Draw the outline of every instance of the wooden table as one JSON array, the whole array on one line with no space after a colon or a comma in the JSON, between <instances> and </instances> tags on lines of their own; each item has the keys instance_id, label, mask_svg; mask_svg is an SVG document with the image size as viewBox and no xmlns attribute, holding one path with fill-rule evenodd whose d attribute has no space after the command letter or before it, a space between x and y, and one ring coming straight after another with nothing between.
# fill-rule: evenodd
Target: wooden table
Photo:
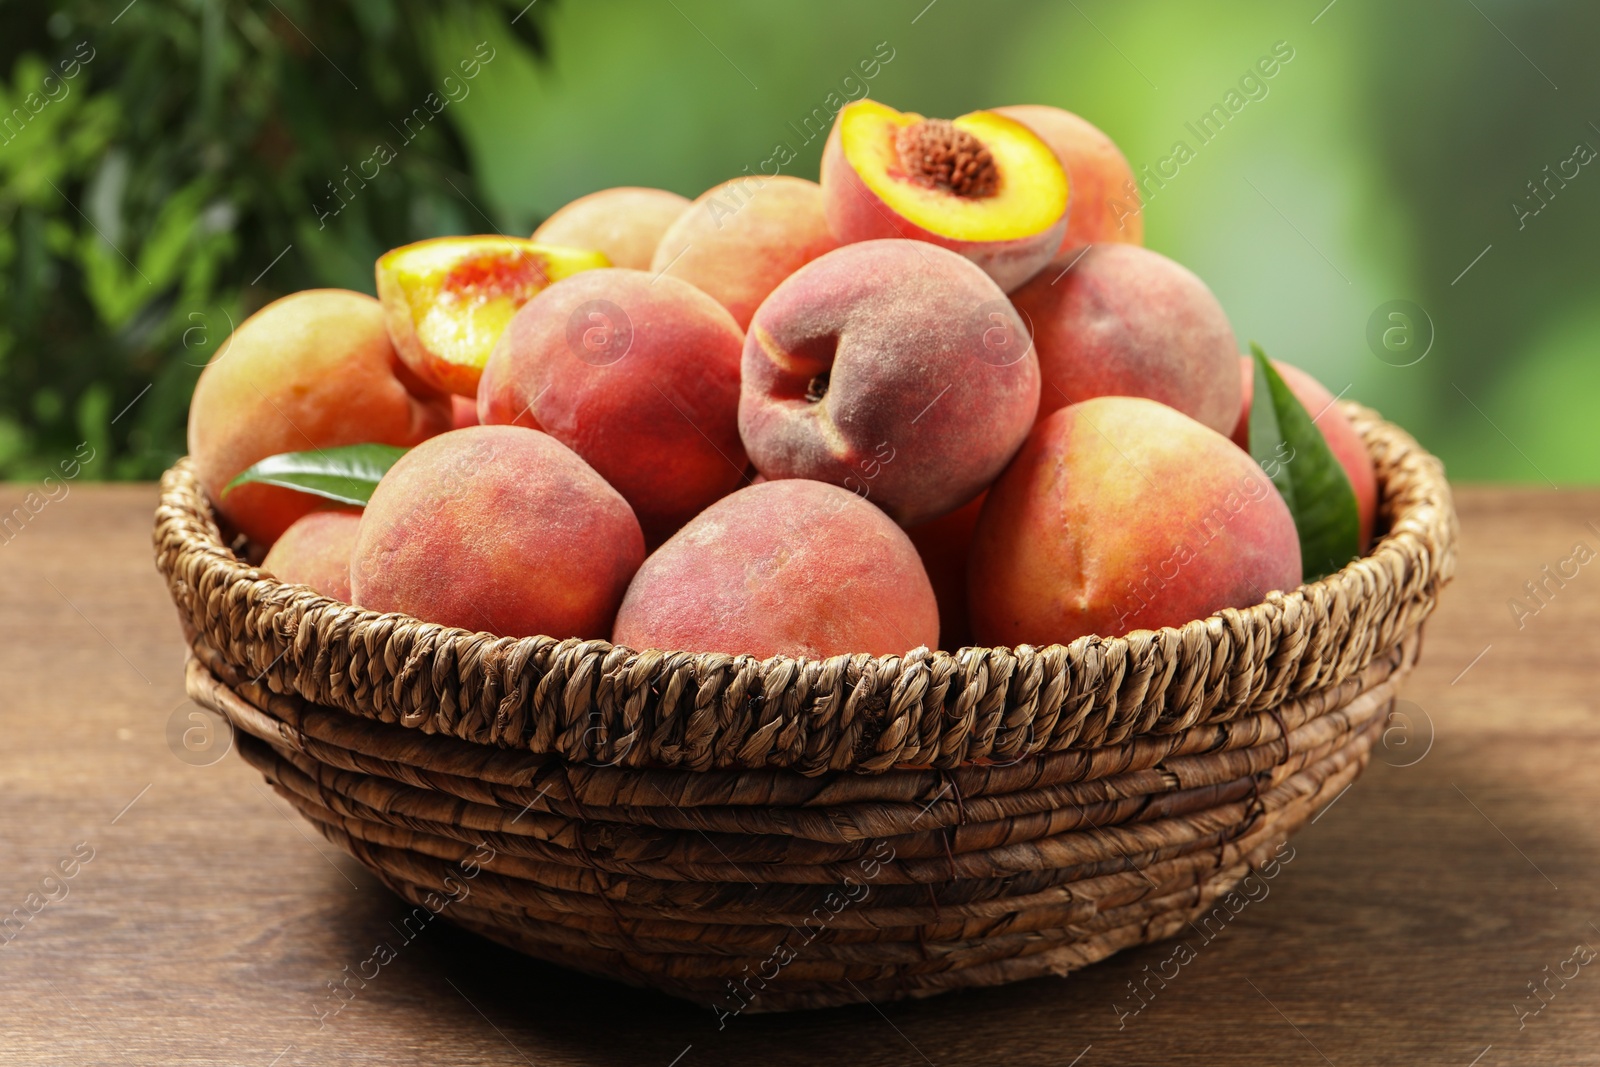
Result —
<instances>
[{"instance_id":1,"label":"wooden table","mask_svg":"<svg viewBox=\"0 0 1600 1067\"><path fill-rule=\"evenodd\" d=\"M618 1064L689 1067L717 1064L1079 1064L1600 1064L1600 957L1600 863L1600 711L1593 686L1600 661L1600 563L1586 567L1517 617L1508 605L1545 566L1567 560L1579 540L1600 552L1600 494L1477 488L1460 492L1463 555L1393 727L1366 774L1294 840L1295 856L1254 902L1140 1009L1127 984L1172 955L1169 945L1130 951L1073 976L892 1006L734 1019L720 1032L710 1011L550 968L438 923L409 944L338 1015L318 1024L329 991L386 939L405 908L360 867L304 825L216 736L211 747L182 689L183 642L148 545L154 487L75 485L13 533L0 531L0 801L0 963L0 1064ZM25 500L29 486L2 486L0 516Z\"/></svg>"}]
</instances>

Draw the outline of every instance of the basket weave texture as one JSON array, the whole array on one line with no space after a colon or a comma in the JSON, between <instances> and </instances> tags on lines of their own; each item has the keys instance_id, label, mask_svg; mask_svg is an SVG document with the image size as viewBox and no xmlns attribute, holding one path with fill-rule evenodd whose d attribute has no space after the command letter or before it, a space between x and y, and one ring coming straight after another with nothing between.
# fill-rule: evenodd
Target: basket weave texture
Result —
<instances>
[{"instance_id":1,"label":"basket weave texture","mask_svg":"<svg viewBox=\"0 0 1600 1067\"><path fill-rule=\"evenodd\" d=\"M813 660L631 650L600 641L500 638L352 607L277 581L232 553L186 460L164 476L153 538L191 650L189 695L234 724L240 751L307 818L409 902L542 959L674 994L731 1014L923 995L1073 970L1129 945L1171 937L1224 905L1225 894L1359 774L1421 644L1421 627L1454 569L1456 519L1441 465L1402 430L1346 402L1378 468L1382 538L1369 554L1321 581L1179 627L1047 647L983 648Z\"/></svg>"}]
</instances>

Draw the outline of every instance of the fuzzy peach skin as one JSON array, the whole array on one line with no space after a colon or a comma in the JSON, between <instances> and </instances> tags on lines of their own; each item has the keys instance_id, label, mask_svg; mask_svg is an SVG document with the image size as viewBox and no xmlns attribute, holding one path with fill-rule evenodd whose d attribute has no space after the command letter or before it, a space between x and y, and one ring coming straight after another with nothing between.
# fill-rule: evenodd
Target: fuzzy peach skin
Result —
<instances>
[{"instance_id":1,"label":"fuzzy peach skin","mask_svg":"<svg viewBox=\"0 0 1600 1067\"><path fill-rule=\"evenodd\" d=\"M1374 464L1364 442L1346 415L1337 406L1334 395L1310 374L1294 365L1274 360L1273 366L1319 428L1330 450L1346 472L1358 505L1360 546L1363 553L1370 544L1376 516L1377 486ZM1231 438L1242 449L1249 450L1249 416L1254 394L1254 360L1248 356L1241 356L1239 361L1243 398L1239 419Z\"/></svg>"},{"instance_id":2,"label":"fuzzy peach skin","mask_svg":"<svg viewBox=\"0 0 1600 1067\"><path fill-rule=\"evenodd\" d=\"M1105 397L1060 409L1037 426L1020 453L989 494L975 532L969 566L970 609L975 639L983 645L1062 644L1087 635L1113 636L1206 618L1220 609L1258 604L1273 590L1292 590L1300 585L1301 561L1297 532L1289 510L1262 470L1225 437L1164 405L1143 398Z\"/></svg>"},{"instance_id":3,"label":"fuzzy peach skin","mask_svg":"<svg viewBox=\"0 0 1600 1067\"><path fill-rule=\"evenodd\" d=\"M1027 435L1039 403L1039 370L1025 329L1002 291L974 264L953 252L921 242L893 239L851 244L818 259L785 281L760 308L745 341L739 429L753 464L768 479L811 478L836 484L866 497L907 527L931 520L970 501L996 477Z\"/></svg>"},{"instance_id":4,"label":"fuzzy peach skin","mask_svg":"<svg viewBox=\"0 0 1600 1067\"><path fill-rule=\"evenodd\" d=\"M402 457L376 486L359 525L351 566L353 604L376 611L405 613L427 621L510 637L534 636L604 638L623 594L644 557L643 535L627 502L572 451L548 435L516 426L481 426L452 431L424 443Z\"/></svg>"},{"instance_id":5,"label":"fuzzy peach skin","mask_svg":"<svg viewBox=\"0 0 1600 1067\"><path fill-rule=\"evenodd\" d=\"M940 648L951 653L972 643L967 590L967 571L971 542L986 494L980 496L953 512L907 530L908 535L916 548L935 592L940 614Z\"/></svg>"},{"instance_id":6,"label":"fuzzy peach skin","mask_svg":"<svg viewBox=\"0 0 1600 1067\"><path fill-rule=\"evenodd\" d=\"M932 588L909 538L879 510L843 488L808 480L785 480L746 487L710 506L650 556L631 583L618 614L612 641L630 648L816 658L855 653L898 654L937 642L939 617Z\"/></svg>"},{"instance_id":7,"label":"fuzzy peach skin","mask_svg":"<svg viewBox=\"0 0 1600 1067\"><path fill-rule=\"evenodd\" d=\"M782 175L768 178L739 178L711 188L692 203L661 237L649 269L692 283L726 307L742 329L747 328L759 304L791 273L839 245L829 231L822 207L822 189L814 182Z\"/></svg>"},{"instance_id":8,"label":"fuzzy peach skin","mask_svg":"<svg viewBox=\"0 0 1600 1067\"><path fill-rule=\"evenodd\" d=\"M269 546L298 518L324 506L317 497L274 486L245 483L224 495L223 489L234 476L269 455L372 442L408 447L451 427L449 398L420 383L403 365L391 343L380 304L369 296L342 290L310 290L286 296L260 309L239 326L201 373L190 404L187 445L202 484L220 515L253 540Z\"/></svg>"},{"instance_id":9,"label":"fuzzy peach skin","mask_svg":"<svg viewBox=\"0 0 1600 1067\"><path fill-rule=\"evenodd\" d=\"M1225 312L1205 284L1190 271L1159 253L1129 244L1100 244L1063 254L1012 298L1032 330L1044 383L1039 413L1041 420L1060 407L1102 395L1140 396L1160 401L1225 434L1233 430L1239 411L1236 339Z\"/></svg>"},{"instance_id":10,"label":"fuzzy peach skin","mask_svg":"<svg viewBox=\"0 0 1600 1067\"><path fill-rule=\"evenodd\" d=\"M459 429L480 424L477 413L476 398L452 394L451 398L452 418L452 428Z\"/></svg>"},{"instance_id":11,"label":"fuzzy peach skin","mask_svg":"<svg viewBox=\"0 0 1600 1067\"><path fill-rule=\"evenodd\" d=\"M839 113L823 151L821 182L828 227L842 243L901 236L954 250L980 266L1004 291L1014 290L1038 272L1061 246L1068 223L1068 178L1050 148L1023 123L995 112L976 112L948 121L899 112L867 98L846 105Z\"/></svg>"},{"instance_id":12,"label":"fuzzy peach skin","mask_svg":"<svg viewBox=\"0 0 1600 1067\"><path fill-rule=\"evenodd\" d=\"M553 285L522 308L502 336L485 369L479 392L479 413L484 424L514 423L544 430L581 456L631 503L652 545L660 542L705 507L744 482L747 460L738 431L742 332L724 307L686 281L616 268L586 272Z\"/></svg>"},{"instance_id":13,"label":"fuzzy peach skin","mask_svg":"<svg viewBox=\"0 0 1600 1067\"><path fill-rule=\"evenodd\" d=\"M351 600L350 562L361 513L357 510L340 510L314 511L296 520L267 553L260 567L283 581L308 586L323 596L345 602Z\"/></svg>"},{"instance_id":14,"label":"fuzzy peach skin","mask_svg":"<svg viewBox=\"0 0 1600 1067\"><path fill-rule=\"evenodd\" d=\"M691 204L688 198L666 190L641 187L614 187L582 196L559 209L533 232L532 241L552 245L597 249L607 257L613 266L632 269L649 269L653 255L664 233Z\"/></svg>"},{"instance_id":15,"label":"fuzzy peach skin","mask_svg":"<svg viewBox=\"0 0 1600 1067\"><path fill-rule=\"evenodd\" d=\"M1137 189L1129 162L1111 138L1093 124L1068 110L1046 105L1011 105L993 109L1024 124L1049 146L1067 172L1070 190L1067 230L1060 247L1062 251L1085 244L1119 242L1143 245L1143 220L1137 193L1129 194L1128 189Z\"/></svg>"}]
</instances>

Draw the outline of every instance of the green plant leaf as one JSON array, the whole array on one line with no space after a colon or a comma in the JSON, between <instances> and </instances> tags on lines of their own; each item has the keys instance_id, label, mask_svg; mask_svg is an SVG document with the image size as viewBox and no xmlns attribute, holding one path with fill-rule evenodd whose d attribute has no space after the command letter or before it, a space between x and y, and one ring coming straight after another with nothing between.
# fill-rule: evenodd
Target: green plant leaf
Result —
<instances>
[{"instance_id":1,"label":"green plant leaf","mask_svg":"<svg viewBox=\"0 0 1600 1067\"><path fill-rule=\"evenodd\" d=\"M240 484L259 483L279 486L355 506L366 506L378 481L408 449L382 444L369 443L312 451L280 454L266 458L243 471L224 487L224 495Z\"/></svg>"},{"instance_id":2,"label":"green plant leaf","mask_svg":"<svg viewBox=\"0 0 1600 1067\"><path fill-rule=\"evenodd\" d=\"M1252 343L1255 381L1249 420L1250 452L1283 496L1295 523L1301 545L1303 580L1312 581L1335 571L1359 554L1359 522L1357 502L1349 479L1310 415L1277 372L1259 345Z\"/></svg>"}]
</instances>

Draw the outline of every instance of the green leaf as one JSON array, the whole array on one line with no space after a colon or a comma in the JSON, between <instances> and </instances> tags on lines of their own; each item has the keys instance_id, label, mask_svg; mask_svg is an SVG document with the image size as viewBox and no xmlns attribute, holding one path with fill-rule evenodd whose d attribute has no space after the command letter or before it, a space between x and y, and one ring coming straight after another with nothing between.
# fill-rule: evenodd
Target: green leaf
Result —
<instances>
[{"instance_id":1,"label":"green leaf","mask_svg":"<svg viewBox=\"0 0 1600 1067\"><path fill-rule=\"evenodd\" d=\"M322 497L349 505L366 506L378 481L407 450L399 447L373 443L369 443L314 451L279 454L262 460L239 474L224 489L224 495L239 485L253 482L278 486Z\"/></svg>"},{"instance_id":2,"label":"green leaf","mask_svg":"<svg viewBox=\"0 0 1600 1067\"><path fill-rule=\"evenodd\" d=\"M1255 380L1249 422L1250 451L1282 495L1295 522L1300 541L1304 581L1312 581L1335 571L1359 554L1359 521L1357 503L1349 479L1310 415L1277 372L1259 345L1251 344L1255 365Z\"/></svg>"}]
</instances>

